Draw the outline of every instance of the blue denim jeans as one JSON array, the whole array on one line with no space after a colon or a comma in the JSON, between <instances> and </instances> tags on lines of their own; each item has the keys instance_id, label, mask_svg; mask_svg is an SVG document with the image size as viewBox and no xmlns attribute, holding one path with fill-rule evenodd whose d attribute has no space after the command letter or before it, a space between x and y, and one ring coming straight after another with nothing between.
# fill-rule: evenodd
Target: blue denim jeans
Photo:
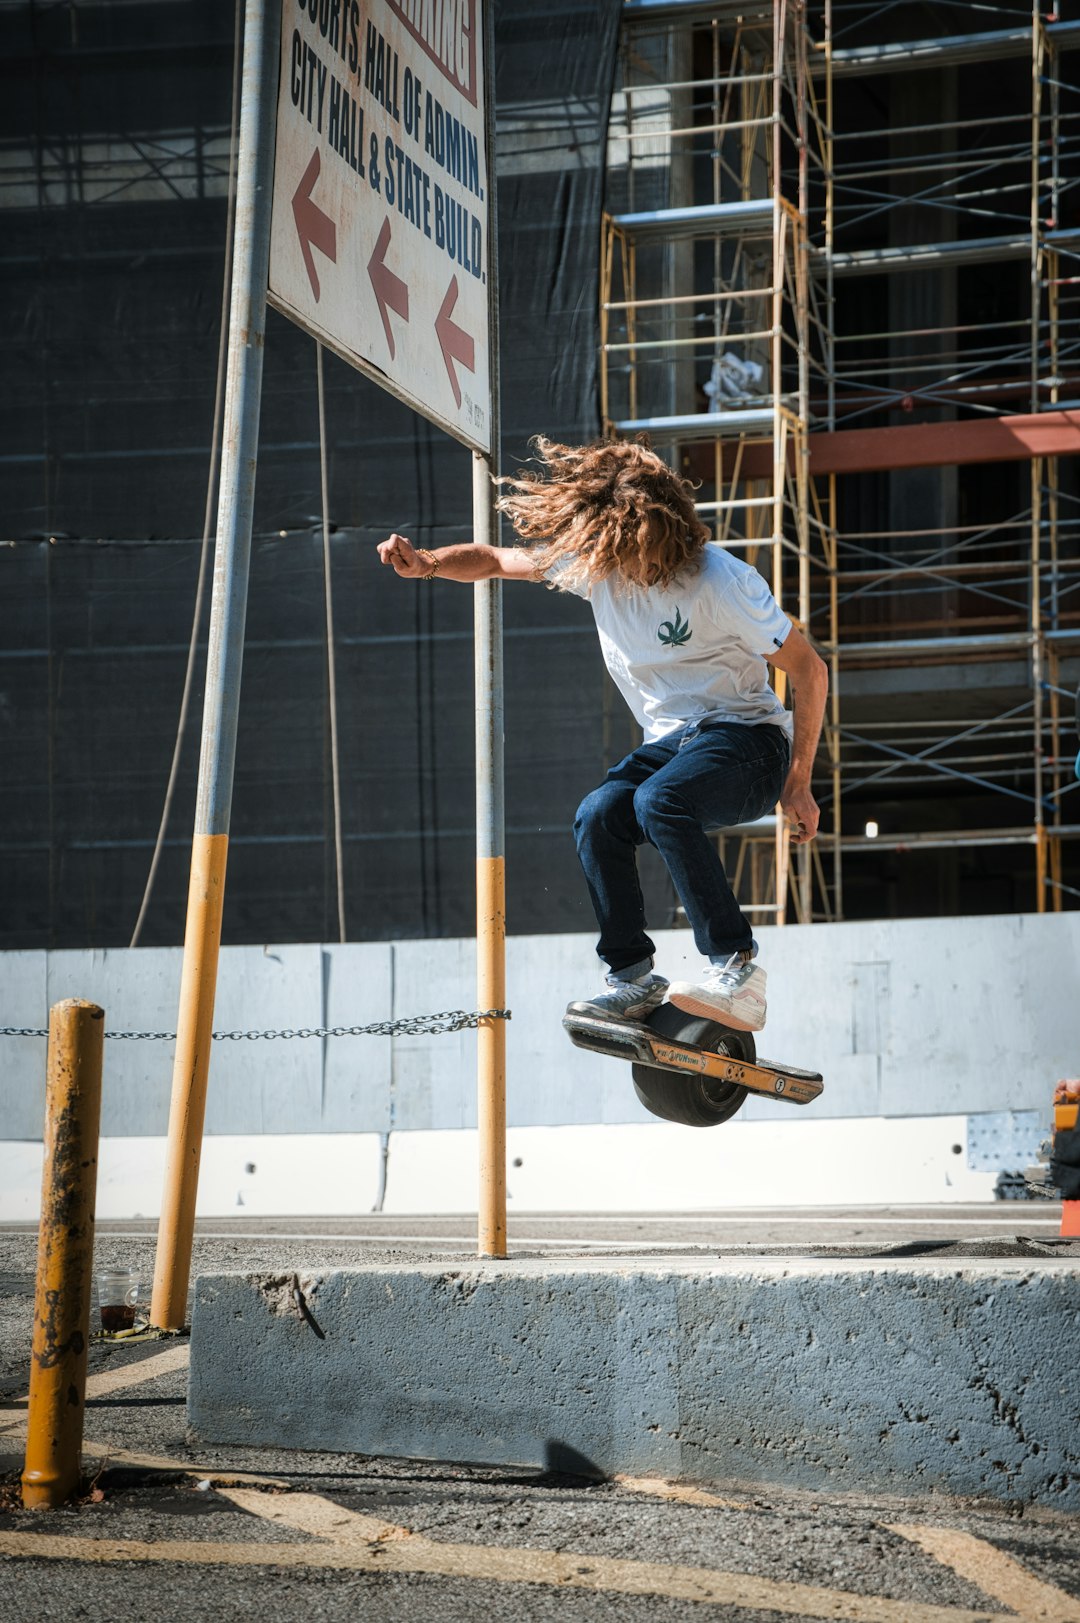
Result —
<instances>
[{"instance_id":1,"label":"blue denim jeans","mask_svg":"<svg viewBox=\"0 0 1080 1623\"><path fill-rule=\"evenodd\" d=\"M699 952L713 960L753 947L752 928L737 904L716 848L705 832L755 820L772 809L779 800L791 757L787 734L776 724L705 723L690 724L632 752L608 772L605 782L583 800L574 822L577 847L600 930L598 953L614 973L652 958L655 948L646 931L645 909L637 870L636 847L649 842L660 852L685 911Z\"/></svg>"}]
</instances>

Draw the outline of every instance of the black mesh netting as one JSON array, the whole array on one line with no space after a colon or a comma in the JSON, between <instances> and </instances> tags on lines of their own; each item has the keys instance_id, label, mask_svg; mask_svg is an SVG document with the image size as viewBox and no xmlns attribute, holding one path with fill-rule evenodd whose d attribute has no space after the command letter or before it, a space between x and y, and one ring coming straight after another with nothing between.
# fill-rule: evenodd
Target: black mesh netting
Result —
<instances>
[{"instance_id":1,"label":"black mesh netting","mask_svg":"<svg viewBox=\"0 0 1080 1623\"><path fill-rule=\"evenodd\" d=\"M225 230L234 7L198 0L1 7L0 268L4 283L4 386L0 399L0 726L2 748L0 947L126 944L138 914L172 754L193 605L209 464ZM466 537L470 513L470 455L332 356L326 356L348 930L351 938L470 934L473 916L472 592L447 585L415 589L378 568L372 544L394 527L429 545ZM249 614L225 921L226 940L316 939L336 936L314 343L270 311ZM509 0L497 9L504 467L525 456L533 432L580 440L596 434L597 256L606 124L620 8L616 2ZM592 927L566 825L629 727L611 716L587 607L535 587L505 591L509 927L525 932ZM181 940L202 698L192 706L179 789L144 944Z\"/></svg>"}]
</instances>

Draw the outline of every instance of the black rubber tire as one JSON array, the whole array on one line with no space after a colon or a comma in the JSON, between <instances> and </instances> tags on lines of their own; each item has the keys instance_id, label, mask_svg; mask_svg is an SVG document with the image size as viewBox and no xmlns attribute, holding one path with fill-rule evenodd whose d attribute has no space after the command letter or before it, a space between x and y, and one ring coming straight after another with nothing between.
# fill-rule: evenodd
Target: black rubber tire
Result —
<instances>
[{"instance_id":1,"label":"black rubber tire","mask_svg":"<svg viewBox=\"0 0 1080 1623\"><path fill-rule=\"evenodd\" d=\"M641 1103L653 1114L665 1120L692 1127L709 1127L719 1125L731 1119L741 1107L748 1095L747 1088L701 1075L634 1063L632 1069L635 1091ZM757 1057L753 1035L683 1012L665 1001L644 1023L664 1038L687 1042L708 1050L751 1062Z\"/></svg>"}]
</instances>

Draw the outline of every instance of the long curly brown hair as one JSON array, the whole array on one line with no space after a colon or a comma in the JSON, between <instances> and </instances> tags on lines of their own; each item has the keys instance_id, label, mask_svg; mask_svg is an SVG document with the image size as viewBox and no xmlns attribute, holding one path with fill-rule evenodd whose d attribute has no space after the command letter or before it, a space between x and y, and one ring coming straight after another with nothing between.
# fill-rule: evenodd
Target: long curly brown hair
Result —
<instances>
[{"instance_id":1,"label":"long curly brown hair","mask_svg":"<svg viewBox=\"0 0 1080 1623\"><path fill-rule=\"evenodd\" d=\"M603 442L580 447L564 446L539 436L532 443L544 469L499 481L506 489L498 504L523 540L533 543L538 575L554 570L551 583L559 589L582 591L614 574L625 587L664 587L699 564L709 533L696 514L690 486L651 450L639 442Z\"/></svg>"}]
</instances>

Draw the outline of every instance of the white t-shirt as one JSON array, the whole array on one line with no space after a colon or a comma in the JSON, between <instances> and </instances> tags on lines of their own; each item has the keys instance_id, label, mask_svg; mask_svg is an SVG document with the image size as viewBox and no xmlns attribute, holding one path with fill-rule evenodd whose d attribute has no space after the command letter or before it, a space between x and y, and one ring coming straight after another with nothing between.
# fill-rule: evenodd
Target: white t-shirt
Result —
<instances>
[{"instance_id":1,"label":"white t-shirt","mask_svg":"<svg viewBox=\"0 0 1080 1623\"><path fill-rule=\"evenodd\" d=\"M770 687L764 653L783 647L792 623L777 604L761 574L716 544L705 544L700 568L664 588L619 588L611 577L577 593L591 602L606 666L650 742L692 721L707 718L745 724L773 723L793 735L792 719Z\"/></svg>"}]
</instances>

